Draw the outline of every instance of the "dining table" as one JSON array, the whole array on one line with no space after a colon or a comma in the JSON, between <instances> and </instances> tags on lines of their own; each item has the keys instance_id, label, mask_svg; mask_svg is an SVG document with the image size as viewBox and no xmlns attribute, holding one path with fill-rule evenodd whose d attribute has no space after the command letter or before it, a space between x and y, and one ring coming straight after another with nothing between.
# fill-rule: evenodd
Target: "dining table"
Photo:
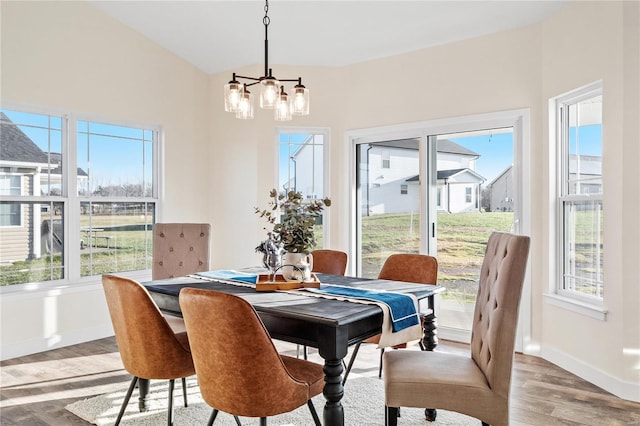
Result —
<instances>
[{"instance_id":1,"label":"dining table","mask_svg":"<svg viewBox=\"0 0 640 426\"><path fill-rule=\"evenodd\" d=\"M272 338L317 349L324 362L325 384L322 392L326 401L323 412L323 424L327 426L344 426L344 408L341 403L344 393L342 378L344 372L343 363L349 347L381 332L383 321L383 309L376 304L364 303L313 296L302 290L284 291L256 291L255 287L242 283L191 275L182 277L150 281L142 283L158 306L165 315L181 316L179 293L182 288L191 287L219 291L236 295L248 301L256 310ZM403 293L413 295L417 301L423 320L423 332L422 347L427 350L433 350L437 345L436 321L435 312L436 296L445 290L442 286L428 285L386 280L323 274L317 273L317 278L323 284L351 287L375 291ZM145 409L148 384L143 381L139 386L140 393L139 406L141 410Z\"/></svg>"}]
</instances>

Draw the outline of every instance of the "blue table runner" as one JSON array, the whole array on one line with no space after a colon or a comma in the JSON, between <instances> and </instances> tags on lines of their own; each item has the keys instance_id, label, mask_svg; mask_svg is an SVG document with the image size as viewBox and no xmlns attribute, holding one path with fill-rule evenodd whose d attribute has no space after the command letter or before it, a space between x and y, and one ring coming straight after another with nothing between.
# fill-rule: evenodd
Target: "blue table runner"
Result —
<instances>
[{"instance_id":1,"label":"blue table runner","mask_svg":"<svg viewBox=\"0 0 640 426\"><path fill-rule=\"evenodd\" d=\"M222 280L226 280L246 282L252 284L256 284L257 276L256 274L245 273L233 270L212 270L214 271L199 272L193 275L201 276L206 278Z\"/></svg>"},{"instance_id":2,"label":"blue table runner","mask_svg":"<svg viewBox=\"0 0 640 426\"><path fill-rule=\"evenodd\" d=\"M350 287L330 285L321 285L320 289L312 288L308 288L304 290L308 291L323 294L342 296L350 298L374 301L383 303L388 306L391 318L392 331L395 332L420 324L419 317L414 300L411 296L400 293L388 291L379 291Z\"/></svg>"}]
</instances>

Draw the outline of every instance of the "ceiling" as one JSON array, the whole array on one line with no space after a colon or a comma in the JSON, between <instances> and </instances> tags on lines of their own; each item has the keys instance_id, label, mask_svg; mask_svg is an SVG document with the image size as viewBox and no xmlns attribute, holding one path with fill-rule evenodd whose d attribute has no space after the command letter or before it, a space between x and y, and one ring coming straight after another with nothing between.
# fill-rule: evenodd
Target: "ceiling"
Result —
<instances>
[{"instance_id":1,"label":"ceiling","mask_svg":"<svg viewBox=\"0 0 640 426\"><path fill-rule=\"evenodd\" d=\"M533 0L491 1L402 1L272 0L269 4L270 25L268 29L269 65L342 66L529 25L543 21L564 6L570 0L548 1ZM110 1L88 0L98 8L209 74L236 69L247 65L264 64L264 1Z\"/></svg>"}]
</instances>

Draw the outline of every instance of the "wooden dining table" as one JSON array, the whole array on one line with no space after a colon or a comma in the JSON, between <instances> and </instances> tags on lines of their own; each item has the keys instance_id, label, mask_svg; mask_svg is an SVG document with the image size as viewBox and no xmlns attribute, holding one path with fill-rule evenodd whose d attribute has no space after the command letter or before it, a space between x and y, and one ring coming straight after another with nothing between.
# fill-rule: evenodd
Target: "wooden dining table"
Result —
<instances>
[{"instance_id":1,"label":"wooden dining table","mask_svg":"<svg viewBox=\"0 0 640 426\"><path fill-rule=\"evenodd\" d=\"M165 314L181 316L178 298L181 288L193 287L225 292L239 296L251 303L264 323L272 338L318 349L319 354L324 360L325 383L323 393L326 400L323 413L323 424L329 426L344 426L344 409L341 403L344 392L342 380L343 360L347 356L348 347L381 332L384 311L378 305L323 298L306 295L299 291L257 291L248 285L235 285L228 282L191 276L152 281L143 283L159 307ZM412 294L418 299L421 312L429 312L424 323L423 345L428 350L432 350L437 346L436 323L434 312L436 295L444 291L444 287L385 280L317 274L320 283L354 287L372 290L390 291ZM140 387L140 409L144 407L148 384L142 383Z\"/></svg>"}]
</instances>

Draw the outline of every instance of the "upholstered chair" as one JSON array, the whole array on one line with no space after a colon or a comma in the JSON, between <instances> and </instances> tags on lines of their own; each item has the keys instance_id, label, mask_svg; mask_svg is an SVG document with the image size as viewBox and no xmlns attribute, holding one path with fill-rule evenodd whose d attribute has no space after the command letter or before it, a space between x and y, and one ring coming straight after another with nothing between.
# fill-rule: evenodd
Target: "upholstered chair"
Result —
<instances>
[{"instance_id":1,"label":"upholstered chair","mask_svg":"<svg viewBox=\"0 0 640 426\"><path fill-rule=\"evenodd\" d=\"M433 285L437 284L438 263L436 258L428 255L403 253L401 254L393 254L388 257L378 275L378 279ZM361 342L357 343L345 372L343 382L345 382L356 358L361 343L369 343L378 344L380 340L380 335L378 334ZM394 349L405 348L418 342L423 350L422 342L411 341L394 346ZM382 361L382 357L384 353L384 348L380 348L379 378L381 377L383 368ZM425 317L435 316L433 312L423 315L421 313L421 321L424 325Z\"/></svg>"},{"instance_id":2,"label":"upholstered chair","mask_svg":"<svg viewBox=\"0 0 640 426\"><path fill-rule=\"evenodd\" d=\"M312 252L313 260L313 265L312 272L325 273L325 274L342 275L346 273L348 258L347 253L337 250L319 249Z\"/></svg>"},{"instance_id":3,"label":"upholstered chair","mask_svg":"<svg viewBox=\"0 0 640 426\"><path fill-rule=\"evenodd\" d=\"M266 425L267 417L291 411L305 404L309 407L315 425L321 424L311 400L312 397L322 393L324 382L323 366L312 362L282 355L278 353L262 321L252 306L242 298L231 294L196 288L185 288L180 292L179 301L189 336L192 354L202 396L206 403L213 408L209 423L213 424L219 410L235 416L260 417L260 425Z\"/></svg>"},{"instance_id":4,"label":"upholstered chair","mask_svg":"<svg viewBox=\"0 0 640 426\"><path fill-rule=\"evenodd\" d=\"M186 383L185 377L196 374L186 333L175 334L146 290L141 284L133 280L112 275L103 275L102 281L108 307L112 322L119 351L125 368L133 377L115 424L119 424L134 389L139 379L156 379L169 380L168 417L168 425L173 424L173 400L174 382L176 378L182 378L182 383L185 408L187 404Z\"/></svg>"},{"instance_id":5,"label":"upholstered chair","mask_svg":"<svg viewBox=\"0 0 640 426\"><path fill-rule=\"evenodd\" d=\"M153 255L152 278L154 280L177 277L209 270L210 254L210 225L195 223L155 223L153 234Z\"/></svg>"},{"instance_id":6,"label":"upholstered chair","mask_svg":"<svg viewBox=\"0 0 640 426\"><path fill-rule=\"evenodd\" d=\"M210 225L198 223L155 223L153 233L153 250L152 279L157 280L178 277L209 270L210 254ZM165 319L176 333L185 332L185 327L182 318L170 315L165 315Z\"/></svg>"},{"instance_id":7,"label":"upholstered chair","mask_svg":"<svg viewBox=\"0 0 640 426\"><path fill-rule=\"evenodd\" d=\"M509 398L517 319L530 243L529 237L502 233L493 233L489 239L481 269L473 321L470 354L467 356L436 351L387 351L383 359L384 368L385 400L387 425L393 426L397 424L399 407L439 408L454 411L477 418L485 425L490 424L495 426L509 425ZM435 421L435 411L427 410L427 420Z\"/></svg>"}]
</instances>

